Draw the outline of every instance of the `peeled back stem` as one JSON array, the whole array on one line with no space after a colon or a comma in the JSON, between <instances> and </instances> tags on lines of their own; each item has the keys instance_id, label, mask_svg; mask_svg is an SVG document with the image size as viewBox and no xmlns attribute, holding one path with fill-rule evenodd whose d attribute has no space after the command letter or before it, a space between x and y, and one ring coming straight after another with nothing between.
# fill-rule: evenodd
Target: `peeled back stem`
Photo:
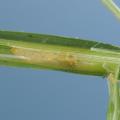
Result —
<instances>
[{"instance_id":1,"label":"peeled back stem","mask_svg":"<svg viewBox=\"0 0 120 120\"><path fill-rule=\"evenodd\" d=\"M30 68L58 70L75 73L93 75L104 76L108 76L109 90L109 97L110 95L109 106L107 116L107 120L120 120L120 115L119 110L120 112L119 91L120 93L118 79L120 78L119 74L120 58L120 47L112 45L94 41L91 41L73 38L55 36L31 33L16 32L6 31L0 31L0 65L8 66L25 67L30 67Z\"/></svg>"},{"instance_id":2,"label":"peeled back stem","mask_svg":"<svg viewBox=\"0 0 120 120\"><path fill-rule=\"evenodd\" d=\"M120 82L118 79L120 71L120 66L116 65L111 69L114 70L110 72L108 76L108 80L109 94L109 100L108 109L107 116L107 120L120 120L120 84L119 86Z\"/></svg>"}]
</instances>

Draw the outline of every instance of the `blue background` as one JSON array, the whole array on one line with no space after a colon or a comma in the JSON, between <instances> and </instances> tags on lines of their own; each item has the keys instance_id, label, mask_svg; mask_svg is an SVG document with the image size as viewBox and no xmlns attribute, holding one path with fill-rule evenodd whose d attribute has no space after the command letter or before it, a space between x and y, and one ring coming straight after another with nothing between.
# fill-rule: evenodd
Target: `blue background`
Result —
<instances>
[{"instance_id":1,"label":"blue background","mask_svg":"<svg viewBox=\"0 0 120 120\"><path fill-rule=\"evenodd\" d=\"M3 120L105 120L106 116L107 102L108 98L107 87L107 81L104 79L99 77L89 76L67 73L55 71L37 70L22 68L0 67L0 119ZM116 45L120 45L120 22L102 5L100 0L0 0L0 29L5 30L23 31L41 33L48 34L61 35L96 40L111 43Z\"/></svg>"}]
</instances>

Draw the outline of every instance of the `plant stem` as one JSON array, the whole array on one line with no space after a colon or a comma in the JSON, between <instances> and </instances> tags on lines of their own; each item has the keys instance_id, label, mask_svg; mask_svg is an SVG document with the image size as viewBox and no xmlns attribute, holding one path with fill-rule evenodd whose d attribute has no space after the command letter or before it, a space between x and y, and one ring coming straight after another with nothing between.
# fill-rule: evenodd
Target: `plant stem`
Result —
<instances>
[{"instance_id":1,"label":"plant stem","mask_svg":"<svg viewBox=\"0 0 120 120\"><path fill-rule=\"evenodd\" d=\"M113 63L119 64L120 62L120 53L119 55L120 48L112 45L93 41L90 41L79 39L62 37L47 35L36 34L30 33L15 32L5 31L0 31L0 64L3 65L15 66L24 67L38 68L47 69L59 70L83 74L96 75L105 76L107 73L104 67L104 65L109 64L115 64Z\"/></svg>"},{"instance_id":2,"label":"plant stem","mask_svg":"<svg viewBox=\"0 0 120 120\"><path fill-rule=\"evenodd\" d=\"M108 79L109 94L109 102L107 116L107 120L120 120L120 88L118 79L119 73L119 69L120 67L119 66L115 66L115 67L114 71L109 74Z\"/></svg>"},{"instance_id":3,"label":"plant stem","mask_svg":"<svg viewBox=\"0 0 120 120\"><path fill-rule=\"evenodd\" d=\"M113 11L113 13L120 21L120 8L115 4L116 3L112 1L114 0L102 0L102 1L107 8L108 6L109 11L110 9L112 13Z\"/></svg>"}]
</instances>

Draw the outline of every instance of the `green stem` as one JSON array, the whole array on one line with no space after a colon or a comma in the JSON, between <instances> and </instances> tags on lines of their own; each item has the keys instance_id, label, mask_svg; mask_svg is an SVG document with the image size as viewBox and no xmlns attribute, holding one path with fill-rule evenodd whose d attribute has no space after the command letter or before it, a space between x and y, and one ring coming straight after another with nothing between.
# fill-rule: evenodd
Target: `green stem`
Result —
<instances>
[{"instance_id":1,"label":"green stem","mask_svg":"<svg viewBox=\"0 0 120 120\"><path fill-rule=\"evenodd\" d=\"M0 64L2 65L6 65L23 67L40 68L58 70L83 74L96 75L105 76L107 73L104 67L106 64L115 64L113 63L119 64L120 62L120 53L119 55L120 48L112 45L98 42L79 39L62 37L47 35L36 34L30 33L15 32L5 31L0 31Z\"/></svg>"},{"instance_id":2,"label":"green stem","mask_svg":"<svg viewBox=\"0 0 120 120\"><path fill-rule=\"evenodd\" d=\"M107 6L110 11L111 9L111 13L112 11L114 15L119 19L120 19L120 8L115 4L116 3L112 1L114 0L102 0L102 1L105 5L106 6Z\"/></svg>"},{"instance_id":3,"label":"green stem","mask_svg":"<svg viewBox=\"0 0 120 120\"><path fill-rule=\"evenodd\" d=\"M120 120L120 90L118 78L119 74L119 66L115 66L115 67L114 71L109 74L108 79L109 94L109 103L107 115L107 120Z\"/></svg>"}]
</instances>

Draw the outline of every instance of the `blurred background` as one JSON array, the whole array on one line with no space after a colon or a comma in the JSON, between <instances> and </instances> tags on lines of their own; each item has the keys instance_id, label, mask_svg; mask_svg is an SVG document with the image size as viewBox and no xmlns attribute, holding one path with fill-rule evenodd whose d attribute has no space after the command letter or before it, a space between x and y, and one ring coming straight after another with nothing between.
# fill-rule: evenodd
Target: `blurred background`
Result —
<instances>
[{"instance_id":1,"label":"blurred background","mask_svg":"<svg viewBox=\"0 0 120 120\"><path fill-rule=\"evenodd\" d=\"M24 68L0 67L0 119L3 120L106 120L106 115L108 96L107 85L107 81L103 78L92 76L87 76L75 74L56 71L38 70ZM86 39L94 40L111 43L111 44L120 45L120 22L102 5L101 0L37 0L0 0L0 30L6 30L19 31L40 33L47 34L59 35L73 37L78 37Z\"/></svg>"}]
</instances>

